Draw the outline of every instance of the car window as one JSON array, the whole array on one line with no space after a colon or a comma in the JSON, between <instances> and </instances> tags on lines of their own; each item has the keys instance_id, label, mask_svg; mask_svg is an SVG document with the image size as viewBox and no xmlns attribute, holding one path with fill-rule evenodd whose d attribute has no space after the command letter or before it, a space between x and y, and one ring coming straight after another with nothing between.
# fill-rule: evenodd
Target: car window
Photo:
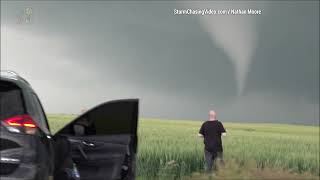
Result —
<instances>
[{"instance_id":1,"label":"car window","mask_svg":"<svg viewBox=\"0 0 320 180\"><path fill-rule=\"evenodd\" d=\"M20 89L12 84L2 81L0 81L0 120L2 120L11 117L24 114L24 109L22 96L21 91Z\"/></svg>"},{"instance_id":2,"label":"car window","mask_svg":"<svg viewBox=\"0 0 320 180\"><path fill-rule=\"evenodd\" d=\"M58 132L62 134L87 135L104 135L127 134L136 134L137 127L138 111L138 102L136 99L130 100L122 100L107 102L100 105L88 111L84 114L77 118L71 123Z\"/></svg>"}]
</instances>

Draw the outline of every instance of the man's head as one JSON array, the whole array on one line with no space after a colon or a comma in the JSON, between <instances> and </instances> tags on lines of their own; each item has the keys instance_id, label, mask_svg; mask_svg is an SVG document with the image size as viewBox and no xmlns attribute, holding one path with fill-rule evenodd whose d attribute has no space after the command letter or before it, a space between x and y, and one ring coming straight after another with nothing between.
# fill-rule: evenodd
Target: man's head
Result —
<instances>
[{"instance_id":1,"label":"man's head","mask_svg":"<svg viewBox=\"0 0 320 180\"><path fill-rule=\"evenodd\" d=\"M209 120L217 120L217 115L215 111L214 110L210 110L209 113Z\"/></svg>"}]
</instances>

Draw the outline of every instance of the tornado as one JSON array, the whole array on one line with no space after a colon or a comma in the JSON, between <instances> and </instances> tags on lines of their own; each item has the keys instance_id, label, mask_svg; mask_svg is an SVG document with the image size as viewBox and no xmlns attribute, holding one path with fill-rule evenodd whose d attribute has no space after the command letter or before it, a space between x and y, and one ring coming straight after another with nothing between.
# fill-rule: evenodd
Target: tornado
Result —
<instances>
[{"instance_id":1,"label":"tornado","mask_svg":"<svg viewBox=\"0 0 320 180\"><path fill-rule=\"evenodd\" d=\"M234 69L235 73L235 77L237 84L237 93L239 96L242 95L245 87L248 71L250 67L252 61L252 57L257 43L257 19L262 17L261 15L233 14L216 15L210 14L212 15L198 15L201 25L215 44L223 49L232 62ZM224 10L239 10L258 9L254 2L249 2L247 3L243 2L239 3L233 2L183 2L183 8L188 9L201 9Z\"/></svg>"}]
</instances>

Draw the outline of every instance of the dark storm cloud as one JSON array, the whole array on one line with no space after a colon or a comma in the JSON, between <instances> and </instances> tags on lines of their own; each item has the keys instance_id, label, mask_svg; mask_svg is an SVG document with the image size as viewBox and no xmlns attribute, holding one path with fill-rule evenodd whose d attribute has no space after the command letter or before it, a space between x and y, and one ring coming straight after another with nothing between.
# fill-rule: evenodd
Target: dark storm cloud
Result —
<instances>
[{"instance_id":1,"label":"dark storm cloud","mask_svg":"<svg viewBox=\"0 0 320 180\"><path fill-rule=\"evenodd\" d=\"M253 121L286 122L314 124L319 121L319 93L319 42L317 42L319 30L319 8L314 5L319 2L297 3L288 2L255 4L258 8L264 8L264 14L258 17L257 32L258 38L242 95L238 97L234 59L230 59L230 55L210 36L210 32L201 24L199 16L173 16L173 8L185 8L180 3L160 2L153 3L141 2L40 2L1 2L1 28L6 27L4 33L1 29L1 39L7 33L7 49L2 46L1 51L7 51L5 58L1 57L2 66L11 69L15 69L28 78L42 97L49 112L77 112L84 106L89 106L107 99L131 97L138 97L142 99L142 115L152 117L196 119L205 118L208 109L213 107L218 110L221 118L230 121ZM33 24L16 24L25 7L33 7ZM28 54L25 59L9 50L13 46L22 54ZM17 46L19 42L29 43L31 47ZM60 99L65 99L69 101L62 105ZM25 38L18 36L22 34L29 36ZM219 2L212 2L211 7Z\"/></svg>"},{"instance_id":2,"label":"dark storm cloud","mask_svg":"<svg viewBox=\"0 0 320 180\"><path fill-rule=\"evenodd\" d=\"M268 11L268 15L260 22L259 29L261 35L253 58L254 60L248 76L248 83L246 87L247 91L260 91L279 92L289 94L293 97L297 96L301 96L311 103L319 103L319 7L313 6L314 3L306 3L296 2L294 3L281 3Z\"/></svg>"}]
</instances>

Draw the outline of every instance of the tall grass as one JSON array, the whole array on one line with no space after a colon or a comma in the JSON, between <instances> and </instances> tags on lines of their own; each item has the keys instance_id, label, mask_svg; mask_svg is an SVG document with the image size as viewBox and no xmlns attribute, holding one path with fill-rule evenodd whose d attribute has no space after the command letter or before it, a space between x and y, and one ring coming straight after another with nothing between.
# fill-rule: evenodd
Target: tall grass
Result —
<instances>
[{"instance_id":1,"label":"tall grass","mask_svg":"<svg viewBox=\"0 0 320 180\"><path fill-rule=\"evenodd\" d=\"M251 160L255 162L255 166L260 169L272 168L299 173L310 173L319 177L319 127L294 125L245 123L224 123L228 133L227 137L223 138L224 158L227 162L232 160L241 167ZM196 136L202 122L198 121L177 121L169 120L141 119L138 127L139 140L137 173L140 179L178 179L189 175L195 172L201 172L203 169L204 158L203 157L203 140ZM67 115L51 115L49 118L53 132L60 128L74 116Z\"/></svg>"}]
</instances>

